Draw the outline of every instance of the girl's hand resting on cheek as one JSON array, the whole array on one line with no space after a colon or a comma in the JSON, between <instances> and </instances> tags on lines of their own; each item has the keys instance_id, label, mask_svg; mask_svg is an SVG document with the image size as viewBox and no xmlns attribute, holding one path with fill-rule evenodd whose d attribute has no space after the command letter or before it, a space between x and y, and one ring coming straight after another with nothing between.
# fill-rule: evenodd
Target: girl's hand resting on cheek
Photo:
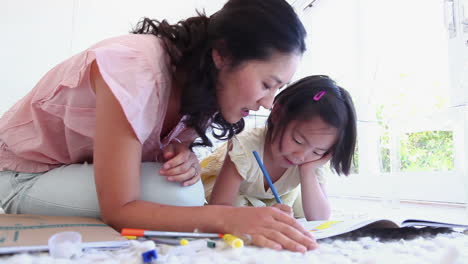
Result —
<instances>
[{"instance_id":1,"label":"girl's hand resting on cheek","mask_svg":"<svg viewBox=\"0 0 468 264\"><path fill-rule=\"evenodd\" d=\"M247 235L251 238L251 243L257 246L279 250L284 249L304 253L308 250L316 249L318 245L311 233L306 230L292 217L287 213L275 207L233 207L230 215L224 218L225 230L233 234L241 237Z\"/></svg>"},{"instance_id":2,"label":"girl's hand resting on cheek","mask_svg":"<svg viewBox=\"0 0 468 264\"><path fill-rule=\"evenodd\" d=\"M163 149L163 154L164 162L162 167L159 172L162 176L166 176L168 181L172 181L181 182L183 186L187 186L192 185L197 182L200 178L200 167L199 162L195 154L185 145L181 143L172 142Z\"/></svg>"},{"instance_id":3,"label":"girl's hand resting on cheek","mask_svg":"<svg viewBox=\"0 0 468 264\"><path fill-rule=\"evenodd\" d=\"M313 171L318 168L323 166L325 164L331 159L332 155L332 153L329 153L317 160L304 163L298 166L301 172L302 176L304 172Z\"/></svg>"}]
</instances>

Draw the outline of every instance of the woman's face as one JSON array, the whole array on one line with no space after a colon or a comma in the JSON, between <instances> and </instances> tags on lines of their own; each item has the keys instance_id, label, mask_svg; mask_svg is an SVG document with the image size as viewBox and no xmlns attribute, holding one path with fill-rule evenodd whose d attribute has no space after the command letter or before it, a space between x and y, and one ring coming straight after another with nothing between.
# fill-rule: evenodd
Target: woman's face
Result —
<instances>
[{"instance_id":1,"label":"woman's face","mask_svg":"<svg viewBox=\"0 0 468 264\"><path fill-rule=\"evenodd\" d=\"M270 146L274 163L283 168L287 168L298 165L317 160L323 157L331 149L337 138L337 129L324 122L320 117L315 117L307 121L291 121L283 132L283 135L277 135Z\"/></svg>"},{"instance_id":2,"label":"woman's face","mask_svg":"<svg viewBox=\"0 0 468 264\"><path fill-rule=\"evenodd\" d=\"M219 71L217 88L218 98L218 103L220 107L220 111L225 120L230 123L235 123L248 115L250 110L255 111L259 110L260 106L270 110L274 97L278 89L290 81L295 72L300 60L300 55L296 54L290 54L276 53L268 61L260 61L256 60L248 61L234 68L230 67L229 60L222 58L214 50L213 57L215 64Z\"/></svg>"}]
</instances>

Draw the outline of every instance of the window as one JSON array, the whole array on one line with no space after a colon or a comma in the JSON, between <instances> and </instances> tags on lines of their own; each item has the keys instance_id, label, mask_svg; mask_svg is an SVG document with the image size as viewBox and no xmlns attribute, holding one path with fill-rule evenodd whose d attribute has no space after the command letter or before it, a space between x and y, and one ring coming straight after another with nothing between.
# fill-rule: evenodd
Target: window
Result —
<instances>
[{"instance_id":1,"label":"window","mask_svg":"<svg viewBox=\"0 0 468 264\"><path fill-rule=\"evenodd\" d=\"M346 177L330 176L329 194L372 197L383 197L390 192L402 199L463 204L468 200L468 177L466 172L468 141L466 98L465 91L468 87L468 77L462 78L468 70L468 51L465 45L468 38L468 25L463 29L460 21L464 19L457 10L463 3L458 1L416 0L409 1L401 0L384 1L355 0L351 1L316 1L301 14L308 33L308 50L303 58L302 64L295 79L312 74L327 74L352 93L358 116L358 142L352 176ZM451 33L450 18L456 23L457 34ZM261 113L252 118L263 120L265 114Z\"/></svg>"}]
</instances>

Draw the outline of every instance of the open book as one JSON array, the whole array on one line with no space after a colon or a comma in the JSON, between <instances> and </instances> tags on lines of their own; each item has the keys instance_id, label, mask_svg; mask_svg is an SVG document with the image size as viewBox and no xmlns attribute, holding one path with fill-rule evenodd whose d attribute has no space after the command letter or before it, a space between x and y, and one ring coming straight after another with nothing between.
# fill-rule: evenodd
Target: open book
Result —
<instances>
[{"instance_id":1,"label":"open book","mask_svg":"<svg viewBox=\"0 0 468 264\"><path fill-rule=\"evenodd\" d=\"M354 219L339 221L305 221L305 219L299 219L299 222L303 225L305 229L311 231L316 240L335 236L362 229L385 228L421 227L440 227L455 228L468 229L468 224L459 224L424 220L420 219L407 219L399 222L387 219Z\"/></svg>"},{"instance_id":2,"label":"open book","mask_svg":"<svg viewBox=\"0 0 468 264\"><path fill-rule=\"evenodd\" d=\"M48 251L48 241L51 236L57 233L67 231L75 231L80 233L82 237L82 248L117 248L129 245L128 240L113 229L98 219L81 217L69 217L13 214L0 214L0 254L7 254L28 251Z\"/></svg>"}]
</instances>

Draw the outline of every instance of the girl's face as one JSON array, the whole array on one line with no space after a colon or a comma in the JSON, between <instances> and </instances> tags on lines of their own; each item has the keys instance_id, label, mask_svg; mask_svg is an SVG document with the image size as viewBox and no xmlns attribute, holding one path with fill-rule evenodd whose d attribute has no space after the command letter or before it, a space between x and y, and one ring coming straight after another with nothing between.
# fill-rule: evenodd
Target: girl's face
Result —
<instances>
[{"instance_id":1,"label":"girl's face","mask_svg":"<svg viewBox=\"0 0 468 264\"><path fill-rule=\"evenodd\" d=\"M276 53L268 61L260 61L256 60L246 62L234 68L229 66L229 60L221 57L216 51L213 51L213 59L219 71L217 88L218 92L218 102L220 107L220 111L225 120L230 123L235 123L248 115L250 110L255 111L259 110L260 106L270 110L274 97L278 89L290 81L295 71L300 60L300 55Z\"/></svg>"},{"instance_id":2,"label":"girl's face","mask_svg":"<svg viewBox=\"0 0 468 264\"><path fill-rule=\"evenodd\" d=\"M324 122L321 118L317 116L307 121L291 121L285 129L282 138L280 134L276 136L271 145L271 151L274 162L283 168L287 168L313 161L318 160L324 156L331 149L337 138L337 129Z\"/></svg>"}]
</instances>

